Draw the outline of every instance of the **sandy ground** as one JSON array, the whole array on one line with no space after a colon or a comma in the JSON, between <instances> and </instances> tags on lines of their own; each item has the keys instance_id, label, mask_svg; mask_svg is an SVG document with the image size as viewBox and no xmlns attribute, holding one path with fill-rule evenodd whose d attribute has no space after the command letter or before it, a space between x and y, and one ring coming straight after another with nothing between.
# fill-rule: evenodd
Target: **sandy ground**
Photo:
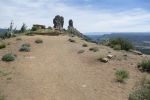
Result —
<instances>
[{"instance_id":1,"label":"sandy ground","mask_svg":"<svg viewBox=\"0 0 150 100\"><path fill-rule=\"evenodd\" d=\"M4 71L7 75L0 76L0 94L5 96L5 100L127 100L129 94L133 89L138 82L138 81L144 73L142 73L136 68L137 64L143 57L131 54L126 52L120 51L115 51L107 47L103 46L97 46L96 44L88 43L88 47L82 47L82 44L87 42L75 37L76 43L72 43L68 41L69 37L67 36L21 36L22 41L16 41L16 37L5 41L11 43L6 48L0 51L0 57L6 53L11 52L17 54L17 58L14 62L6 63L0 60L0 70ZM131 77L123 84L116 82L114 75L115 69L123 68L129 71ZM97 61L98 57L107 55L110 53L116 55L115 59L110 60L109 63L104 64L104 63ZM31 52L26 53L18 51L22 43L31 43ZM89 48L95 46L99 47L99 51L94 53L88 50ZM33 42L38 38L44 40L43 44L37 44ZM81 54L76 53L80 50L85 50L85 52ZM128 54L127 59L122 55Z\"/></svg>"}]
</instances>

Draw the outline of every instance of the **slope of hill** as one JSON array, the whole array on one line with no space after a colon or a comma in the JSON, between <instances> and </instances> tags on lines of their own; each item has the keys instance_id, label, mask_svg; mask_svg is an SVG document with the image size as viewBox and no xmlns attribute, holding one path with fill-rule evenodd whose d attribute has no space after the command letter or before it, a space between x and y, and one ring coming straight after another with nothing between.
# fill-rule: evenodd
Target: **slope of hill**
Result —
<instances>
[{"instance_id":1,"label":"slope of hill","mask_svg":"<svg viewBox=\"0 0 150 100\"><path fill-rule=\"evenodd\" d=\"M146 54L150 54L150 33L140 33L136 32L138 33L114 33L110 34L98 35L93 35L95 36L87 35L93 39L93 40L99 42L97 41L102 41L106 39L110 39L119 37L124 38L125 38L133 43L137 50L138 50Z\"/></svg>"},{"instance_id":2,"label":"slope of hill","mask_svg":"<svg viewBox=\"0 0 150 100\"><path fill-rule=\"evenodd\" d=\"M6 100L127 100L130 92L132 91L135 85L143 75L137 68L137 63L143 59L150 56L143 56L135 55L129 52L121 51L115 51L108 47L97 45L94 43L87 42L77 37L70 37L66 35L64 36L46 36L37 35L33 36L22 36L5 40L5 42L10 44L4 49L0 50L0 57L7 53L11 52L17 55L16 61L7 63L0 60L0 71L6 73L6 75L0 77L1 84L0 85L0 93L5 96ZM130 78L126 82L126 84L120 84L115 81L114 73L116 69L121 69L123 68L128 70L130 74ZM106 56L111 53L115 58L109 61L109 63L103 63L98 61L97 59L102 56ZM31 47L31 52L19 52L20 46L24 43L30 43ZM88 51L90 47L95 47L99 48L99 51L95 52ZM42 44L37 44L34 42L36 39L40 39L44 40ZM74 43L68 41L69 37L76 41ZM77 54L79 50L84 50L85 52L81 54ZM82 47L83 43L87 43L88 47ZM16 38L22 39L20 40ZM123 55L127 55L126 57Z\"/></svg>"}]
</instances>

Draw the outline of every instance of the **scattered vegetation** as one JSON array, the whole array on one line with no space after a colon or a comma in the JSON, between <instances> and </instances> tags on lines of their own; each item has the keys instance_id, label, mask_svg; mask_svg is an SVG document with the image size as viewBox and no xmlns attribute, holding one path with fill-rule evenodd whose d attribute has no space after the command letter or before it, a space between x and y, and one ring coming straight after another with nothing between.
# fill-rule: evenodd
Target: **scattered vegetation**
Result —
<instances>
[{"instance_id":1,"label":"scattered vegetation","mask_svg":"<svg viewBox=\"0 0 150 100\"><path fill-rule=\"evenodd\" d=\"M10 53L6 54L2 57L2 61L11 62L9 61L14 61L16 57L14 54Z\"/></svg>"},{"instance_id":2,"label":"scattered vegetation","mask_svg":"<svg viewBox=\"0 0 150 100\"><path fill-rule=\"evenodd\" d=\"M72 39L68 39L68 41L75 43L76 41Z\"/></svg>"},{"instance_id":3,"label":"scattered vegetation","mask_svg":"<svg viewBox=\"0 0 150 100\"><path fill-rule=\"evenodd\" d=\"M86 47L87 47L89 46L85 43L81 46Z\"/></svg>"},{"instance_id":4,"label":"scattered vegetation","mask_svg":"<svg viewBox=\"0 0 150 100\"><path fill-rule=\"evenodd\" d=\"M43 43L43 40L41 39L36 39L35 42L36 43L38 44Z\"/></svg>"},{"instance_id":5,"label":"scattered vegetation","mask_svg":"<svg viewBox=\"0 0 150 100\"><path fill-rule=\"evenodd\" d=\"M150 60L144 60L138 64L138 68L143 71L150 72Z\"/></svg>"},{"instance_id":6,"label":"scattered vegetation","mask_svg":"<svg viewBox=\"0 0 150 100\"><path fill-rule=\"evenodd\" d=\"M6 47L6 44L2 42L0 42L0 49L2 49Z\"/></svg>"},{"instance_id":7,"label":"scattered vegetation","mask_svg":"<svg viewBox=\"0 0 150 100\"><path fill-rule=\"evenodd\" d=\"M80 50L79 49L78 54L84 53L86 51L82 50Z\"/></svg>"},{"instance_id":8,"label":"scattered vegetation","mask_svg":"<svg viewBox=\"0 0 150 100\"><path fill-rule=\"evenodd\" d=\"M30 52L31 51L31 47L30 49L31 45L28 43L24 43L26 44L22 44L21 48L18 50L21 52Z\"/></svg>"},{"instance_id":9,"label":"scattered vegetation","mask_svg":"<svg viewBox=\"0 0 150 100\"><path fill-rule=\"evenodd\" d=\"M123 83L121 82L125 82L123 81L129 77L129 74L127 70L122 69L120 70L116 70L115 74L116 78L117 81Z\"/></svg>"},{"instance_id":10,"label":"scattered vegetation","mask_svg":"<svg viewBox=\"0 0 150 100\"><path fill-rule=\"evenodd\" d=\"M22 46L19 50L21 52L30 52L31 50L31 48L26 46Z\"/></svg>"},{"instance_id":11,"label":"scattered vegetation","mask_svg":"<svg viewBox=\"0 0 150 100\"><path fill-rule=\"evenodd\" d=\"M144 78L144 82L142 79L142 84L140 84L140 85L136 90L129 94L129 99L127 100L150 100L150 80L148 80Z\"/></svg>"},{"instance_id":12,"label":"scattered vegetation","mask_svg":"<svg viewBox=\"0 0 150 100\"><path fill-rule=\"evenodd\" d=\"M99 51L98 47L93 47L89 48L89 50L95 52Z\"/></svg>"},{"instance_id":13,"label":"scattered vegetation","mask_svg":"<svg viewBox=\"0 0 150 100\"><path fill-rule=\"evenodd\" d=\"M109 41L108 46L109 46L115 49L116 50L123 50L130 51L128 50L133 49L133 44L125 39L121 38L115 38L117 39L113 39Z\"/></svg>"}]
</instances>

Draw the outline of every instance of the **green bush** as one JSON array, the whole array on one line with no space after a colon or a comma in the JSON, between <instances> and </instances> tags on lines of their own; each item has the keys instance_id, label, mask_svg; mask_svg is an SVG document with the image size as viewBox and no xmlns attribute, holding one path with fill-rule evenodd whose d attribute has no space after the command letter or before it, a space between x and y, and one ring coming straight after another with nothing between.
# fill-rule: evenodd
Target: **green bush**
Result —
<instances>
[{"instance_id":1,"label":"green bush","mask_svg":"<svg viewBox=\"0 0 150 100\"><path fill-rule=\"evenodd\" d=\"M93 47L89 48L89 50L95 52L99 51L98 47Z\"/></svg>"},{"instance_id":2,"label":"green bush","mask_svg":"<svg viewBox=\"0 0 150 100\"><path fill-rule=\"evenodd\" d=\"M6 47L5 43L0 43L0 49L2 49Z\"/></svg>"},{"instance_id":3,"label":"green bush","mask_svg":"<svg viewBox=\"0 0 150 100\"><path fill-rule=\"evenodd\" d=\"M30 52L31 50L31 48L27 46L22 46L19 51L22 52Z\"/></svg>"},{"instance_id":4,"label":"green bush","mask_svg":"<svg viewBox=\"0 0 150 100\"><path fill-rule=\"evenodd\" d=\"M144 60L138 64L138 67L140 70L150 72L150 60Z\"/></svg>"},{"instance_id":5,"label":"green bush","mask_svg":"<svg viewBox=\"0 0 150 100\"><path fill-rule=\"evenodd\" d=\"M35 43L39 44L44 42L42 41L44 40L38 39L34 41L36 42Z\"/></svg>"},{"instance_id":6,"label":"green bush","mask_svg":"<svg viewBox=\"0 0 150 100\"><path fill-rule=\"evenodd\" d=\"M111 47L114 47L115 50L116 47L115 46L119 45L118 46L117 49L119 49L129 51L129 50L134 48L132 43L125 39L121 38L118 38L110 40L108 45ZM120 47L119 48L119 46L120 46Z\"/></svg>"},{"instance_id":7,"label":"green bush","mask_svg":"<svg viewBox=\"0 0 150 100\"><path fill-rule=\"evenodd\" d=\"M125 82L123 81L129 77L129 75L128 71L127 71L123 69L119 70L118 69L115 73L116 79L118 82Z\"/></svg>"},{"instance_id":8,"label":"green bush","mask_svg":"<svg viewBox=\"0 0 150 100\"><path fill-rule=\"evenodd\" d=\"M16 56L14 54L10 53L6 54L2 57L2 61L11 62L9 61L14 61Z\"/></svg>"},{"instance_id":9,"label":"green bush","mask_svg":"<svg viewBox=\"0 0 150 100\"><path fill-rule=\"evenodd\" d=\"M137 89L131 93L129 95L129 99L127 100L150 100L150 81L148 81L148 82L141 86Z\"/></svg>"},{"instance_id":10,"label":"green bush","mask_svg":"<svg viewBox=\"0 0 150 100\"><path fill-rule=\"evenodd\" d=\"M88 47L88 45L84 43L82 46L84 47Z\"/></svg>"}]
</instances>

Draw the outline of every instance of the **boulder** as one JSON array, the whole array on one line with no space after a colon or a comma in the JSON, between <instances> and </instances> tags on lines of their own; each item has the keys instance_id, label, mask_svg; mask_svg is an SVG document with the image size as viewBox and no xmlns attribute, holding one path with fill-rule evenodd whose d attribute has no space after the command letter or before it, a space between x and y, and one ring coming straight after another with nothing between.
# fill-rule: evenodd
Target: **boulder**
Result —
<instances>
[{"instance_id":1,"label":"boulder","mask_svg":"<svg viewBox=\"0 0 150 100\"><path fill-rule=\"evenodd\" d=\"M112 59L113 57L113 55L107 55L107 58Z\"/></svg>"},{"instance_id":2,"label":"boulder","mask_svg":"<svg viewBox=\"0 0 150 100\"><path fill-rule=\"evenodd\" d=\"M106 63L109 61L108 58L101 58L100 61Z\"/></svg>"}]
</instances>

